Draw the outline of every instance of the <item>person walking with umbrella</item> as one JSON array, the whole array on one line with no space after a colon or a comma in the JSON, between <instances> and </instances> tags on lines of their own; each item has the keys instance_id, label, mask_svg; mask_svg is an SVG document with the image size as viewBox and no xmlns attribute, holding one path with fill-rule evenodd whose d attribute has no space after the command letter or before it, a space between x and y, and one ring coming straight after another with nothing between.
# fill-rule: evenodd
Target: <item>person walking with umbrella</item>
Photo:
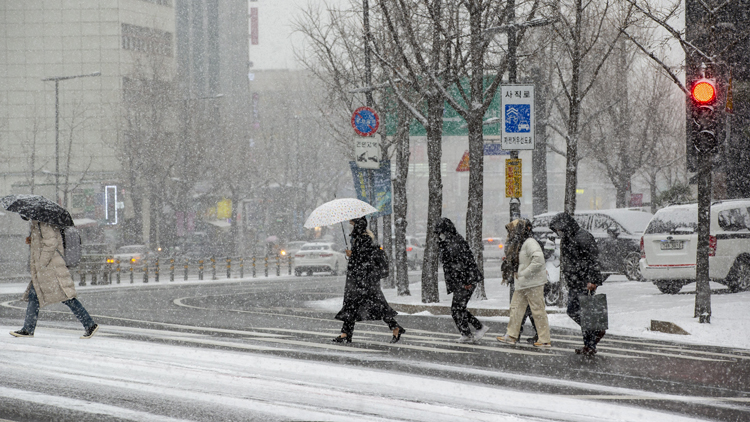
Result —
<instances>
[{"instance_id":1,"label":"person walking with umbrella","mask_svg":"<svg viewBox=\"0 0 750 422\"><path fill-rule=\"evenodd\" d=\"M99 327L94 321L78 299L72 277L66 265L61 227L72 226L73 222L68 212L55 203L39 196L25 195L15 195L0 199L0 206L9 211L18 212L24 220L30 221L30 234L26 241L30 246L30 264L31 280L22 299L28 302L23 329L9 332L14 337L33 337L38 319L39 309L48 305L61 302L68 306L84 327L85 331L81 338L86 339L91 338L97 331Z\"/></svg>"},{"instance_id":2,"label":"person walking with umbrella","mask_svg":"<svg viewBox=\"0 0 750 422\"><path fill-rule=\"evenodd\" d=\"M438 236L438 243L440 250L440 258L443 264L444 274L447 293L453 295L451 310L452 317L461 335L456 341L460 343L469 343L480 340L490 328L483 324L467 310L467 305L478 284L483 278L467 242L457 231L451 220L447 218L442 218L433 230ZM476 329L475 334L471 334L470 324Z\"/></svg>"},{"instance_id":3,"label":"person walking with umbrella","mask_svg":"<svg viewBox=\"0 0 750 422\"><path fill-rule=\"evenodd\" d=\"M353 227L351 233L351 249L346 251L349 258L345 284L343 306L334 318L344 321L340 335L331 340L336 343L351 343L355 324L358 321L376 320L382 319L394 333L390 343L396 343L406 331L394 318L397 314L388 304L380 287L380 270L375 263L375 255L379 247L374 241L373 235L367 228L367 221L363 216L349 221Z\"/></svg>"}]
</instances>

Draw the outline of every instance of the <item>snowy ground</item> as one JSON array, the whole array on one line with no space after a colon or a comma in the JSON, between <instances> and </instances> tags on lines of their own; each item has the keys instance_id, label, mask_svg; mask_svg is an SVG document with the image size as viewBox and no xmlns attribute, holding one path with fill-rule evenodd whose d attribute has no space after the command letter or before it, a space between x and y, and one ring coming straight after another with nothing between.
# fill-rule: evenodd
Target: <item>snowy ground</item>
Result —
<instances>
[{"instance_id":1,"label":"snowy ground","mask_svg":"<svg viewBox=\"0 0 750 422\"><path fill-rule=\"evenodd\" d=\"M711 324L699 324L697 318L693 318L695 299L694 294L683 294L695 291L695 283L683 287L681 294L671 295L661 293L652 283L628 281L624 276L611 276L597 292L607 294L609 314L609 333L614 334L689 343L750 349L750 292L731 294L712 294L711 299L712 311ZM507 309L509 302L509 291L508 286L501 285L501 279L486 279L486 288L487 300L472 299L469 303L469 308ZM421 283L410 285L411 296L397 296L394 289L383 290L390 303L421 305ZM676 324L691 335L677 335L650 331L651 320L667 321ZM560 309L562 313L549 315L550 326L578 329L577 325ZM340 310L341 298L312 303L314 306L334 312ZM440 305L450 307L451 297L446 294L444 283L440 282ZM508 317L482 317L484 321L508 322ZM711 283L712 291L724 289L723 284ZM429 311L422 311L419 315L429 315Z\"/></svg>"},{"instance_id":2,"label":"snowy ground","mask_svg":"<svg viewBox=\"0 0 750 422\"><path fill-rule=\"evenodd\" d=\"M91 341L78 340L80 326L72 323L47 324L34 339L19 339L0 334L0 377L17 383L0 385L0 399L13 400L137 421L236 420L231 416L245 411L261 420L390 421L593 421L691 421L696 419L623 405L600 396L578 396L532 393L456 380L432 378L308 360L298 360L262 354L263 348L238 341L222 344L209 334L138 329L149 338L178 341L182 344L157 343L120 337L134 332L132 328L108 326ZM692 318L694 298L691 294L663 295L650 283L630 282L621 277L611 277L599 291L608 295L611 333L639 337L750 349L750 292L712 295L712 324L699 324ZM23 387L23 378L104 391L106 397L130 397L122 402L84 400L59 391L40 391ZM470 307L507 308L509 290L496 279L487 279L487 301L471 300ZM712 399L699 397L662 395L601 385L596 387L600 392L624 397L696 402ZM394 359L393 365L428 367L438 365L442 369L512 380L521 376L499 372ZM186 403L165 413L134 405L139 394L161 397L171 403ZM687 336L650 332L648 328L652 319L674 322L692 334ZM393 289L384 290L390 302L420 304L420 284L411 284L411 297L397 297ZM334 312L341 306L341 297L330 300L311 302L310 306ZM553 326L577 329L564 313L549 316ZM21 294L26 284L1 284L0 293ZM556 385L571 382L549 378L524 376L523 380ZM79 287L81 293L91 289L138 288L141 284ZM213 413L211 420L194 416L186 410L194 407ZM363 353L361 359L393 359L385 354ZM450 301L441 282L441 304L449 307ZM190 347L185 344L226 347L230 350ZM16 325L0 324L0 333L16 329ZM505 317L481 318L490 323L508 321ZM687 286L683 290L688 293L694 286Z\"/></svg>"}]
</instances>

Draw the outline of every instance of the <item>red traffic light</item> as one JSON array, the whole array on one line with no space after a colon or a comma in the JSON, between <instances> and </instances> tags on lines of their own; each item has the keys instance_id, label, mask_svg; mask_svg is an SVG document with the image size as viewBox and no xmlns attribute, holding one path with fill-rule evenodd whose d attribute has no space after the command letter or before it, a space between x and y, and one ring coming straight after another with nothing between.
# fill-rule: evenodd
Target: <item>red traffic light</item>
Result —
<instances>
[{"instance_id":1,"label":"red traffic light","mask_svg":"<svg viewBox=\"0 0 750 422\"><path fill-rule=\"evenodd\" d=\"M715 85L713 82L706 79L701 79L696 82L693 86L691 91L692 99L696 102L700 104L709 104L716 100L716 90Z\"/></svg>"}]
</instances>

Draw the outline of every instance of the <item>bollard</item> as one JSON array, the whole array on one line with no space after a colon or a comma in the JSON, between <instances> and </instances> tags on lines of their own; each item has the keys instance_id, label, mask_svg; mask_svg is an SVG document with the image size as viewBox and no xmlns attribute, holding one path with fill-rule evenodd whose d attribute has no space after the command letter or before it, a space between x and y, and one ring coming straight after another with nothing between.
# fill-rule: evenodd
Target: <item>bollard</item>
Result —
<instances>
[{"instance_id":1,"label":"bollard","mask_svg":"<svg viewBox=\"0 0 750 422\"><path fill-rule=\"evenodd\" d=\"M174 266L175 260L173 256L171 259L170 257L170 282L173 282L175 279L175 264Z\"/></svg>"},{"instance_id":2,"label":"bollard","mask_svg":"<svg viewBox=\"0 0 750 422\"><path fill-rule=\"evenodd\" d=\"M227 279L231 278L231 258L227 257L226 259L227 265Z\"/></svg>"},{"instance_id":3,"label":"bollard","mask_svg":"<svg viewBox=\"0 0 750 422\"><path fill-rule=\"evenodd\" d=\"M288 275L292 276L292 256L287 256L288 270Z\"/></svg>"},{"instance_id":4,"label":"bollard","mask_svg":"<svg viewBox=\"0 0 750 422\"><path fill-rule=\"evenodd\" d=\"M280 257L278 254L276 257L276 276L279 277L280 275Z\"/></svg>"},{"instance_id":5,"label":"bollard","mask_svg":"<svg viewBox=\"0 0 750 422\"><path fill-rule=\"evenodd\" d=\"M79 272L78 270L80 282L79 280L79 286L86 286L86 280L85 271L82 264L82 266L79 267Z\"/></svg>"},{"instance_id":6,"label":"bollard","mask_svg":"<svg viewBox=\"0 0 750 422\"><path fill-rule=\"evenodd\" d=\"M91 286L96 285L98 284L97 279L97 274L94 268L92 268L91 273Z\"/></svg>"},{"instance_id":7,"label":"bollard","mask_svg":"<svg viewBox=\"0 0 750 422\"><path fill-rule=\"evenodd\" d=\"M147 261L144 260L143 275L143 282L144 284L149 282L149 270Z\"/></svg>"},{"instance_id":8,"label":"bollard","mask_svg":"<svg viewBox=\"0 0 750 422\"><path fill-rule=\"evenodd\" d=\"M129 268L130 274L130 283L133 284L134 282L134 273L133 262L131 259L130 264L130 270Z\"/></svg>"},{"instance_id":9,"label":"bollard","mask_svg":"<svg viewBox=\"0 0 750 422\"><path fill-rule=\"evenodd\" d=\"M214 257L211 257L212 269L212 280L217 280L216 271L216 261Z\"/></svg>"},{"instance_id":10,"label":"bollard","mask_svg":"<svg viewBox=\"0 0 750 422\"><path fill-rule=\"evenodd\" d=\"M198 274L198 278L199 280L203 280L203 272L204 268L203 263L204 263L203 259L200 259L199 262L199 266L198 270L199 270Z\"/></svg>"},{"instance_id":11,"label":"bollard","mask_svg":"<svg viewBox=\"0 0 750 422\"><path fill-rule=\"evenodd\" d=\"M117 284L120 284L121 282L121 272L120 261L119 259L115 261L116 263L116 280Z\"/></svg>"},{"instance_id":12,"label":"bollard","mask_svg":"<svg viewBox=\"0 0 750 422\"><path fill-rule=\"evenodd\" d=\"M160 267L159 258L157 257L155 264L154 280L155 282L159 282L159 273Z\"/></svg>"},{"instance_id":13,"label":"bollard","mask_svg":"<svg viewBox=\"0 0 750 422\"><path fill-rule=\"evenodd\" d=\"M184 271L184 281L187 281L188 279L189 262L189 258L185 258Z\"/></svg>"},{"instance_id":14,"label":"bollard","mask_svg":"<svg viewBox=\"0 0 750 422\"><path fill-rule=\"evenodd\" d=\"M240 278L244 278L244 257L241 257L240 260Z\"/></svg>"},{"instance_id":15,"label":"bollard","mask_svg":"<svg viewBox=\"0 0 750 422\"><path fill-rule=\"evenodd\" d=\"M252 258L252 277L255 278L256 278L256 258L254 255Z\"/></svg>"},{"instance_id":16,"label":"bollard","mask_svg":"<svg viewBox=\"0 0 750 422\"><path fill-rule=\"evenodd\" d=\"M265 277L268 277L268 257L267 255L264 259L264 271Z\"/></svg>"}]
</instances>

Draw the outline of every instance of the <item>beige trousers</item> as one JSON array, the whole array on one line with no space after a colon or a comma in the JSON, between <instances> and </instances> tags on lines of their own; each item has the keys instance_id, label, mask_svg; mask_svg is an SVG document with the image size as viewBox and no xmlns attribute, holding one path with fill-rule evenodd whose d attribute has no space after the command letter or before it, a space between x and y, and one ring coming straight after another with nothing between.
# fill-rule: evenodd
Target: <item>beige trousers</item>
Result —
<instances>
[{"instance_id":1,"label":"beige trousers","mask_svg":"<svg viewBox=\"0 0 750 422\"><path fill-rule=\"evenodd\" d=\"M520 333L521 323L527 306L530 307L536 327L539 340L540 343L550 343L550 332L547 314L545 309L544 294L544 285L520 290L515 290L510 305L510 318L507 330L506 335L513 338L518 339Z\"/></svg>"}]
</instances>

